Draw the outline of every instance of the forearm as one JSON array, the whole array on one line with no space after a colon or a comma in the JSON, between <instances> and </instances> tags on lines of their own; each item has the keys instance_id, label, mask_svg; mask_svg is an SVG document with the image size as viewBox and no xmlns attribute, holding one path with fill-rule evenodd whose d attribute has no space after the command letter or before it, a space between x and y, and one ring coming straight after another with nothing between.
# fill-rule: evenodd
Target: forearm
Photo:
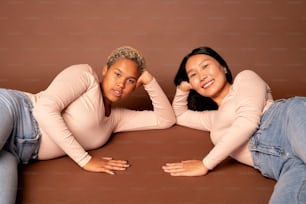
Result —
<instances>
[{"instance_id":1,"label":"forearm","mask_svg":"<svg viewBox=\"0 0 306 204\"><path fill-rule=\"evenodd\" d=\"M161 87L159 85L155 78L153 78L151 82L146 85L144 85L144 87L148 94L152 102L153 108L154 113L162 128L165 127L169 127L173 125L175 123L176 119L172 107L168 98L165 94Z\"/></svg>"},{"instance_id":2,"label":"forearm","mask_svg":"<svg viewBox=\"0 0 306 204\"><path fill-rule=\"evenodd\" d=\"M187 92L183 91L178 88L177 87L176 92L174 98L172 102L172 107L174 111L175 115L177 118L181 116L181 115L187 111L188 111L188 104L187 100L189 92L189 91Z\"/></svg>"},{"instance_id":3,"label":"forearm","mask_svg":"<svg viewBox=\"0 0 306 204\"><path fill-rule=\"evenodd\" d=\"M215 111L193 111L188 109L187 104L187 100L189 92L186 92L181 90L177 88L177 90L174 98L172 104L172 106L176 116L176 123L179 125L185 126L196 129L200 130L209 131L211 126L211 120L213 116L214 112Z\"/></svg>"}]
</instances>

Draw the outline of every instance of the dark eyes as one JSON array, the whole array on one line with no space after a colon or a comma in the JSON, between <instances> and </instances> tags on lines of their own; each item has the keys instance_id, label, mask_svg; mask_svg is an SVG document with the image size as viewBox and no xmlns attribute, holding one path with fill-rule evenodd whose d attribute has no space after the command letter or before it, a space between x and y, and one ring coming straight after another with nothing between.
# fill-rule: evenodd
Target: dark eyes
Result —
<instances>
[{"instance_id":1,"label":"dark eyes","mask_svg":"<svg viewBox=\"0 0 306 204\"><path fill-rule=\"evenodd\" d=\"M203 69L208 67L209 64L206 64L202 66Z\"/></svg>"},{"instance_id":2,"label":"dark eyes","mask_svg":"<svg viewBox=\"0 0 306 204\"><path fill-rule=\"evenodd\" d=\"M192 78L196 76L198 74L195 72L191 72L188 74L188 78ZM210 64L205 64L200 68L202 69L206 69L209 65Z\"/></svg>"},{"instance_id":3,"label":"dark eyes","mask_svg":"<svg viewBox=\"0 0 306 204\"><path fill-rule=\"evenodd\" d=\"M127 78L127 82L130 84L132 84L136 83L136 80L132 78L128 79ZM120 78L122 76L120 72L115 71L114 73L117 78Z\"/></svg>"},{"instance_id":4,"label":"dark eyes","mask_svg":"<svg viewBox=\"0 0 306 204\"><path fill-rule=\"evenodd\" d=\"M128 83L133 84L137 81L133 79L128 79Z\"/></svg>"},{"instance_id":5,"label":"dark eyes","mask_svg":"<svg viewBox=\"0 0 306 204\"><path fill-rule=\"evenodd\" d=\"M196 73L191 73L187 76L190 78L194 77L195 75L196 77Z\"/></svg>"}]
</instances>

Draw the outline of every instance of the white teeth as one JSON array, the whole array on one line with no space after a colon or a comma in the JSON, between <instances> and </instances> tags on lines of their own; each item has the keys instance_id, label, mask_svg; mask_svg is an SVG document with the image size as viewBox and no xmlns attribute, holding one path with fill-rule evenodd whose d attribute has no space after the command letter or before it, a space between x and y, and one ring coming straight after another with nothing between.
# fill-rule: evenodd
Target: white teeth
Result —
<instances>
[{"instance_id":1,"label":"white teeth","mask_svg":"<svg viewBox=\"0 0 306 204\"><path fill-rule=\"evenodd\" d=\"M209 82L205 84L204 84L203 88L206 88L211 85L214 81L215 80L213 80Z\"/></svg>"}]
</instances>

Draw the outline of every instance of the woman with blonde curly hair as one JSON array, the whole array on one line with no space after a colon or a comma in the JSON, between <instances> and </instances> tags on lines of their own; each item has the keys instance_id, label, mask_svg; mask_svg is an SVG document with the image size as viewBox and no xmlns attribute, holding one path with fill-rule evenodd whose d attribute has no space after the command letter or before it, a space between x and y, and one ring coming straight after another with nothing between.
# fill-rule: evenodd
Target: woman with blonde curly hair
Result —
<instances>
[{"instance_id":1,"label":"woman with blonde curly hair","mask_svg":"<svg viewBox=\"0 0 306 204\"><path fill-rule=\"evenodd\" d=\"M108 157L100 158L91 155L86 151L100 147L106 143L112 133L123 131L131 131L149 129L159 129L171 127L175 122L175 116L170 103L156 80L145 68L144 58L138 50L128 46L124 46L116 49L112 52L102 70L102 81L98 81L98 76L90 66L86 64L73 65L65 69L57 75L47 89L36 94L7 89L0 89L0 140L0 200L6 203L14 203L17 189L17 169L18 163L27 163L32 160L45 160L67 155L83 169L92 172L103 172L114 175L114 171L126 170L129 166L128 162L124 160L115 160ZM136 111L118 107L112 108L112 104L120 101L130 95L137 87L143 85L153 104L153 110Z\"/></svg>"}]
</instances>

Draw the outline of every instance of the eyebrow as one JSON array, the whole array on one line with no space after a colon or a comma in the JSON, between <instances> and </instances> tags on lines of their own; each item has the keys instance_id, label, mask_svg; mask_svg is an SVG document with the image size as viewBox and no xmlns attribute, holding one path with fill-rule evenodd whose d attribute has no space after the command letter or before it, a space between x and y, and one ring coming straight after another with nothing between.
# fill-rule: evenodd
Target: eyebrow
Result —
<instances>
[{"instance_id":1,"label":"eyebrow","mask_svg":"<svg viewBox=\"0 0 306 204\"><path fill-rule=\"evenodd\" d=\"M197 65L200 66L206 61L209 61L209 59L204 59Z\"/></svg>"},{"instance_id":2,"label":"eyebrow","mask_svg":"<svg viewBox=\"0 0 306 204\"><path fill-rule=\"evenodd\" d=\"M119 66L119 68L115 68L115 70L119 71L120 73L124 73L120 68ZM137 77L133 76L129 76L126 78L131 78L137 80Z\"/></svg>"},{"instance_id":3,"label":"eyebrow","mask_svg":"<svg viewBox=\"0 0 306 204\"><path fill-rule=\"evenodd\" d=\"M197 65L200 66L204 63L204 62L210 60L208 59L205 59L201 60L201 62ZM187 74L191 72L193 70L189 70L188 72L187 70ZM191 69L193 69L192 67Z\"/></svg>"}]
</instances>

